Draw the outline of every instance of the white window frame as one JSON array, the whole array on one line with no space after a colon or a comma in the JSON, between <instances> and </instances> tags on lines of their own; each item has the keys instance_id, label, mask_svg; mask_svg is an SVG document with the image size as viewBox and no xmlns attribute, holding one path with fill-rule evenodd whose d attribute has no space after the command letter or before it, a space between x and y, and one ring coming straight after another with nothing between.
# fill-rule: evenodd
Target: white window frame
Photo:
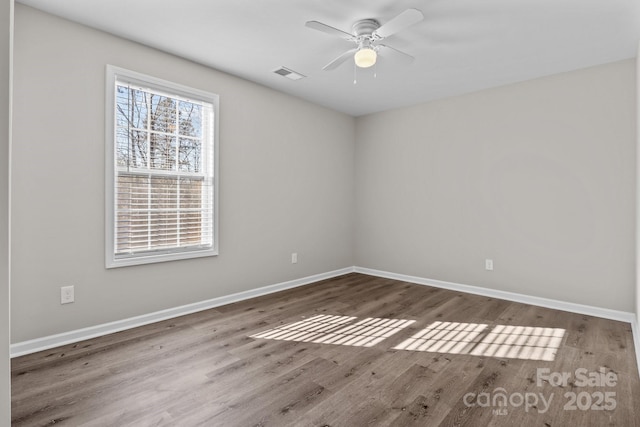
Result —
<instances>
[{"instance_id":1,"label":"white window frame","mask_svg":"<svg viewBox=\"0 0 640 427\"><path fill-rule=\"evenodd\" d=\"M107 64L106 73L105 157L105 268L112 268L203 257L218 256L218 226L219 196L218 161L219 95L201 90L192 88ZM205 249L186 249L178 248L170 252L132 254L125 257L116 257L115 250L115 236L116 166L116 154L117 146L115 142L116 128L116 81L125 81L133 85L144 87L180 97L209 103L213 105L213 209L213 246Z\"/></svg>"}]
</instances>

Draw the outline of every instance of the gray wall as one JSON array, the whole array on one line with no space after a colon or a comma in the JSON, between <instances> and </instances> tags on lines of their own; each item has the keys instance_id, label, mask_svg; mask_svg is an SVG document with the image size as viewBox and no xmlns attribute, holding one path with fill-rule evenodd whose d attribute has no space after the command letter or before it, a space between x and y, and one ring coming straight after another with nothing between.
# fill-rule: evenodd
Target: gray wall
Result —
<instances>
[{"instance_id":1,"label":"gray wall","mask_svg":"<svg viewBox=\"0 0 640 427\"><path fill-rule=\"evenodd\" d=\"M635 61L630 60L548 77L412 107L358 118L356 153L356 262L358 266L632 312L634 311L635 266L634 241L636 106ZM486 257L494 260L495 270L491 273L483 268Z\"/></svg>"},{"instance_id":2,"label":"gray wall","mask_svg":"<svg viewBox=\"0 0 640 427\"><path fill-rule=\"evenodd\" d=\"M9 351L10 336L9 309L9 209L9 182L10 98L11 42L12 14L13 0L0 0L0 426L10 426L10 374Z\"/></svg>"},{"instance_id":3,"label":"gray wall","mask_svg":"<svg viewBox=\"0 0 640 427\"><path fill-rule=\"evenodd\" d=\"M12 341L17 342L125 318L341 268L353 265L353 179L355 122L353 118L143 46L48 15L18 4L15 17L14 146L13 170L12 319ZM107 63L220 94L220 255L216 257L106 270L104 264L104 165L105 67ZM60 306L60 287L75 284L76 303ZM290 264L291 252L298 252L298 264Z\"/></svg>"},{"instance_id":4,"label":"gray wall","mask_svg":"<svg viewBox=\"0 0 640 427\"><path fill-rule=\"evenodd\" d=\"M636 212L636 250L635 255L636 277L635 298L636 304L635 308L637 332L640 331L640 167L637 165L640 165L640 41L638 47L638 54L636 58L636 131ZM636 356L640 362L640 352L636 349Z\"/></svg>"}]
</instances>

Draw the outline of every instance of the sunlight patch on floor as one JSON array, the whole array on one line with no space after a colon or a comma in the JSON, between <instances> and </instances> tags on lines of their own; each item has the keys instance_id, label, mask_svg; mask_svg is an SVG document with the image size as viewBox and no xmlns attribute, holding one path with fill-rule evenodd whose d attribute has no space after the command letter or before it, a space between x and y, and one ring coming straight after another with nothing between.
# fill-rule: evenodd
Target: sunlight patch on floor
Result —
<instances>
[{"instance_id":1,"label":"sunlight patch on floor","mask_svg":"<svg viewBox=\"0 0 640 427\"><path fill-rule=\"evenodd\" d=\"M493 357L535 360L553 361L564 336L565 330L558 328L551 328L503 325L490 326L486 324L447 322L434 322L398 345L393 349L405 350Z\"/></svg>"},{"instance_id":2,"label":"sunlight patch on floor","mask_svg":"<svg viewBox=\"0 0 640 427\"><path fill-rule=\"evenodd\" d=\"M324 315L318 315L304 320L280 326L251 336L251 338L256 338L317 343L353 346L371 347L400 331L416 321L410 320L387 318L366 318L355 323L356 317Z\"/></svg>"}]
</instances>

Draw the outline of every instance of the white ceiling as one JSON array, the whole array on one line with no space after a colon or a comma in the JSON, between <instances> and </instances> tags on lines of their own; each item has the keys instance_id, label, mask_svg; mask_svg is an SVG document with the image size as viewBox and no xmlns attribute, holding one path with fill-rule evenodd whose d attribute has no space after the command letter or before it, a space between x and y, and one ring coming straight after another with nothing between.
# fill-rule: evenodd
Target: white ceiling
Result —
<instances>
[{"instance_id":1,"label":"white ceiling","mask_svg":"<svg viewBox=\"0 0 640 427\"><path fill-rule=\"evenodd\" d=\"M25 4L136 41L355 116L376 112L552 74L635 57L640 37L640 0L279 0L19 0ZM305 27L305 21L316 20L349 32L354 21L372 17L383 24L407 8L417 8L426 15L423 21L386 39L384 43L416 56L412 64L398 64L385 57L380 57L375 78L371 69L359 70L355 86L353 61L348 61L334 71L323 71L322 67L353 45L348 41ZM308 77L302 80L292 81L271 72L283 65Z\"/></svg>"}]
</instances>

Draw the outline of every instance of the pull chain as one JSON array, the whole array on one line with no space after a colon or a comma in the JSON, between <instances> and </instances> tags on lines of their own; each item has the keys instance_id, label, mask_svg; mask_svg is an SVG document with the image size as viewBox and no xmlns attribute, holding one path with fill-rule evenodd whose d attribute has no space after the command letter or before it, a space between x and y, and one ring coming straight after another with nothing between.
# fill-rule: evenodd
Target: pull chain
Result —
<instances>
[{"instance_id":1,"label":"pull chain","mask_svg":"<svg viewBox=\"0 0 640 427\"><path fill-rule=\"evenodd\" d=\"M356 85L357 83L357 67L354 61L354 77L353 84Z\"/></svg>"}]
</instances>

